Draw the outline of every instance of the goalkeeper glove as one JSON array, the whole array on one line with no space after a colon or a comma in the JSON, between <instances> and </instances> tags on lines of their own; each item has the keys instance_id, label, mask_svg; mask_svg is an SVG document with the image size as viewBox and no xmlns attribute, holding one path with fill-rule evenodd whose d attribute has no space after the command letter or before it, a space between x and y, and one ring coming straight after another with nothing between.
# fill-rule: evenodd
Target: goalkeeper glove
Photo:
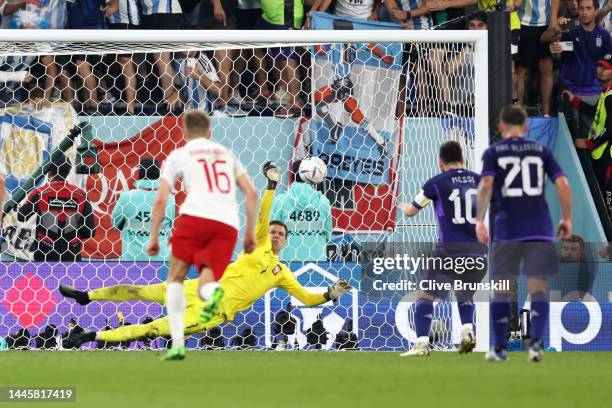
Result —
<instances>
[{"instance_id":1,"label":"goalkeeper glove","mask_svg":"<svg viewBox=\"0 0 612 408\"><path fill-rule=\"evenodd\" d=\"M274 182L278 182L279 181L281 176L280 167L276 163L272 161L267 161L269 162L264 163L262 170L262 171L264 175L269 180Z\"/></svg>"},{"instance_id":2,"label":"goalkeeper glove","mask_svg":"<svg viewBox=\"0 0 612 408\"><path fill-rule=\"evenodd\" d=\"M335 301L343 295L352 289L352 287L345 279L340 279L328 287L327 291L324 295L327 300Z\"/></svg>"}]
</instances>

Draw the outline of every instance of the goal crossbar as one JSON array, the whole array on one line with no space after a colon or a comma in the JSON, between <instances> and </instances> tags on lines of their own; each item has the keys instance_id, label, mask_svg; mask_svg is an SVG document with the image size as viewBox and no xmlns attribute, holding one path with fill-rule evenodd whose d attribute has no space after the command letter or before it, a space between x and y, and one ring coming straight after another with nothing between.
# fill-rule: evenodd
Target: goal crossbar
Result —
<instances>
[{"instance_id":1,"label":"goal crossbar","mask_svg":"<svg viewBox=\"0 0 612 408\"><path fill-rule=\"evenodd\" d=\"M21 30L7 29L0 32L0 42L85 42L108 43L204 43L271 44L287 43L298 44L366 42L389 43L397 42L402 43L414 42L435 43L461 42L476 43L487 43L487 30L477 30L442 31L434 30L288 30L284 31L268 30L247 31L239 30L84 30Z\"/></svg>"}]
</instances>

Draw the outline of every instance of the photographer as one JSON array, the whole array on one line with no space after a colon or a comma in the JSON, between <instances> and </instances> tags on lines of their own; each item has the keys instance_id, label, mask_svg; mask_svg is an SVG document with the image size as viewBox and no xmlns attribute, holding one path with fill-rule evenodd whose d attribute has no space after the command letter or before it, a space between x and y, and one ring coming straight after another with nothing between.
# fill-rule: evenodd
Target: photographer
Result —
<instances>
[{"instance_id":1,"label":"photographer","mask_svg":"<svg viewBox=\"0 0 612 408\"><path fill-rule=\"evenodd\" d=\"M608 143L612 137L612 115L607 114L612 111L612 98L608 98L612 93L612 54L607 53L602 59L597 62L597 76L600 82L601 93L596 104L589 104L584 102L570 91L563 91L563 95L567 97L574 108L582 115L587 115L594 118L588 132L584 131L586 138L575 138L574 143L576 148L590 150L591 159L600 188L604 195L612 194L612 152ZM612 208L608 208L610 216L612 216Z\"/></svg>"},{"instance_id":2,"label":"photographer","mask_svg":"<svg viewBox=\"0 0 612 408\"><path fill-rule=\"evenodd\" d=\"M67 180L72 168L70 160L63 154L54 159L48 173L48 183L31 191L18 210L17 217L20 222L24 222L34 215L37 217L36 230L36 238L32 247L34 261L40 262L51 261L80 261L82 242L87 239L92 238L95 234L96 224L91 204L88 200L86 192L77 186L70 184Z\"/></svg>"},{"instance_id":3,"label":"photographer","mask_svg":"<svg viewBox=\"0 0 612 408\"><path fill-rule=\"evenodd\" d=\"M590 104L595 104L601 91L600 83L597 77L597 62L612 51L612 44L609 33L597 24L597 15L599 8L599 0L580 0L578 4L578 15L580 22L579 27L563 33L549 30L542 36L541 41L550 43L549 47L552 54L555 58L561 58L560 81L562 87L576 95L579 99Z\"/></svg>"},{"instance_id":4,"label":"photographer","mask_svg":"<svg viewBox=\"0 0 612 408\"><path fill-rule=\"evenodd\" d=\"M288 261L327 261L326 249L333 230L332 220L331 205L327 197L317 190L317 186L301 178L299 171L301 159L293 163L295 181L285 193L281 193L274 199L271 215L272 219L282 221L288 228L288 243L283 254L283 258Z\"/></svg>"},{"instance_id":5,"label":"photographer","mask_svg":"<svg viewBox=\"0 0 612 408\"><path fill-rule=\"evenodd\" d=\"M158 162L152 157L144 157L139 164L139 178L134 184L134 188L120 194L111 215L112 222L115 229L121 231L122 247L122 254L121 259L125 261L166 261L169 257L169 249L168 242L173 225L173 221L175 217L175 200L171 195L167 201L160 230L160 252L157 256L149 257L146 253L146 246L149 241L152 209L159 186L160 171Z\"/></svg>"}]
</instances>

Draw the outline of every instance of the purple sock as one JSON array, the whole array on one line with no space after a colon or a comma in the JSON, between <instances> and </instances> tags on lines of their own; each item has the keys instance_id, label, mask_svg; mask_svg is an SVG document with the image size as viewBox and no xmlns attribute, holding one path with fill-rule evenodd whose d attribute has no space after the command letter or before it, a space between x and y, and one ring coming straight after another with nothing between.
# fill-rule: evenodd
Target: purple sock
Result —
<instances>
[{"instance_id":1,"label":"purple sock","mask_svg":"<svg viewBox=\"0 0 612 408\"><path fill-rule=\"evenodd\" d=\"M545 292L537 292L532 294L531 295L531 336L534 341L542 340L545 331L549 316L549 302Z\"/></svg>"},{"instance_id":2,"label":"purple sock","mask_svg":"<svg viewBox=\"0 0 612 408\"><path fill-rule=\"evenodd\" d=\"M416 303L415 311L414 315L415 323L415 328L417 337L425 337L429 336L431 324L433 313L433 305L432 301L424 299L419 299Z\"/></svg>"},{"instance_id":3,"label":"purple sock","mask_svg":"<svg viewBox=\"0 0 612 408\"><path fill-rule=\"evenodd\" d=\"M463 324L474 323L474 315L475 307L472 302L458 302L458 309L462 325Z\"/></svg>"},{"instance_id":4,"label":"purple sock","mask_svg":"<svg viewBox=\"0 0 612 408\"><path fill-rule=\"evenodd\" d=\"M493 324L493 328L495 336L495 347L498 349L505 349L507 345L507 335L511 313L510 294L506 295L495 295L495 296L491 305L491 313Z\"/></svg>"}]
</instances>

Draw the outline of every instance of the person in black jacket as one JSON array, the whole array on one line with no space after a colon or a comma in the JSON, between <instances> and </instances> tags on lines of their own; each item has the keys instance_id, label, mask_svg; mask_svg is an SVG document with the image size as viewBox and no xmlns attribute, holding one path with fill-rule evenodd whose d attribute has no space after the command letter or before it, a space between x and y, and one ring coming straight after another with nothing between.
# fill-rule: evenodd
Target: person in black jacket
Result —
<instances>
[{"instance_id":1,"label":"person in black jacket","mask_svg":"<svg viewBox=\"0 0 612 408\"><path fill-rule=\"evenodd\" d=\"M581 114L594 116L588 138L575 138L575 148L590 150L591 159L602 193L606 199L609 214L612 218L612 202L608 202L608 197L612 197L612 143L610 143L612 136L612 94L612 54L606 54L603 59L598 61L597 75L601 85L602 91L596 105L590 105L581 100L571 92L566 90L561 93L568 97L571 103Z\"/></svg>"}]
</instances>

